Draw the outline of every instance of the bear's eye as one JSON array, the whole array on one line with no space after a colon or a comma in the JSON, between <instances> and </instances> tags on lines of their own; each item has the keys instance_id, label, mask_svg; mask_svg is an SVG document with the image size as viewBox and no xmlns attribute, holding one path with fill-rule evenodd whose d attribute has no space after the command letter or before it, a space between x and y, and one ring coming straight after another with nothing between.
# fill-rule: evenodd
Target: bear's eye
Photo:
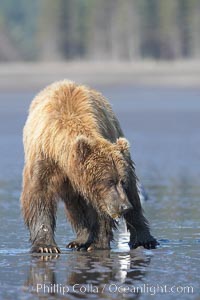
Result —
<instances>
[{"instance_id":1,"label":"bear's eye","mask_svg":"<svg viewBox=\"0 0 200 300\"><path fill-rule=\"evenodd\" d=\"M107 182L108 186L113 187L111 186L115 185L115 183L113 179L108 179Z\"/></svg>"},{"instance_id":2,"label":"bear's eye","mask_svg":"<svg viewBox=\"0 0 200 300\"><path fill-rule=\"evenodd\" d=\"M120 180L120 185L121 183L122 187L125 187L125 181L124 180Z\"/></svg>"}]
</instances>

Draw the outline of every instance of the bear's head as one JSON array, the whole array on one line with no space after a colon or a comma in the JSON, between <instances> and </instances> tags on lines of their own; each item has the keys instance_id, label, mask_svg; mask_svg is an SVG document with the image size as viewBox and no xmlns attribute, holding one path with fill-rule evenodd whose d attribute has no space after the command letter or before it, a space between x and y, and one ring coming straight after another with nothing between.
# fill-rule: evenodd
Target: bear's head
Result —
<instances>
[{"instance_id":1,"label":"bear's head","mask_svg":"<svg viewBox=\"0 0 200 300\"><path fill-rule=\"evenodd\" d=\"M72 148L70 160L71 164L72 182L75 188L101 213L108 214L111 218L115 219L121 216L126 211L132 207L128 199L126 191L127 186L128 170L129 166L126 157L129 157L129 146L128 141L124 138L119 138L114 144L104 139L100 139L95 141L91 139L80 135L76 140Z\"/></svg>"}]
</instances>

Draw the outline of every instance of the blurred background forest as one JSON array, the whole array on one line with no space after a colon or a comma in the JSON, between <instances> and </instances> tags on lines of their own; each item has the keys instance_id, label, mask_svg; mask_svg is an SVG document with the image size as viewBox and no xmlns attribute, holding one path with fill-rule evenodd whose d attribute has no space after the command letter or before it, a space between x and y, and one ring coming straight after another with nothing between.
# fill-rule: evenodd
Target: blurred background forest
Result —
<instances>
[{"instance_id":1,"label":"blurred background forest","mask_svg":"<svg viewBox=\"0 0 200 300\"><path fill-rule=\"evenodd\" d=\"M91 60L134 61L146 58L160 60L195 59L200 58L200 0L194 0L36 0L32 1L22 0L1 0L0 5L0 61L51 61L74 60Z\"/></svg>"}]
</instances>

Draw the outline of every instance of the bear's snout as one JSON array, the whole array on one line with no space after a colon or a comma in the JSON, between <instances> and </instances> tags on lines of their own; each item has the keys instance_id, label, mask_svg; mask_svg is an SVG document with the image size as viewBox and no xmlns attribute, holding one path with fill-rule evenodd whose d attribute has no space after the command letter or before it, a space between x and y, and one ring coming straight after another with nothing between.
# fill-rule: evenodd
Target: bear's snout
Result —
<instances>
[{"instance_id":1,"label":"bear's snout","mask_svg":"<svg viewBox=\"0 0 200 300\"><path fill-rule=\"evenodd\" d=\"M133 207L131 205L129 206L123 204L119 207L117 208L119 209L113 209L112 205L109 210L109 214L112 218L113 219L117 219L119 218L126 212Z\"/></svg>"},{"instance_id":2,"label":"bear's snout","mask_svg":"<svg viewBox=\"0 0 200 300\"><path fill-rule=\"evenodd\" d=\"M119 218L126 212L130 209L132 208L132 206L129 202L128 199L125 203L120 201L121 199L117 201L113 201L113 203L110 203L109 207L108 208L108 214L113 218L111 219L115 219Z\"/></svg>"}]
</instances>

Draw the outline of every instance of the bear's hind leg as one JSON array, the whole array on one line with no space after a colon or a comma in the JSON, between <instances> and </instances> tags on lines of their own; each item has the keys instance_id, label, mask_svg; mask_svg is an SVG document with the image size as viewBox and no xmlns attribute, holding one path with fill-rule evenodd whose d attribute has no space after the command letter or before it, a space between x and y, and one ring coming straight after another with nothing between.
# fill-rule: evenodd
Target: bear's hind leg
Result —
<instances>
[{"instance_id":1,"label":"bear's hind leg","mask_svg":"<svg viewBox=\"0 0 200 300\"><path fill-rule=\"evenodd\" d=\"M83 198L79 195L77 195L67 184L65 187L65 191L71 190L69 191L71 192L66 193L62 198L65 204L66 215L68 220L71 224L77 235L76 239L69 243L66 247L69 248L74 249L78 249L81 245L88 244L88 245L92 242L93 238L92 235L93 219L95 215L97 215L95 211L92 207L91 205L87 204Z\"/></svg>"},{"instance_id":2,"label":"bear's hind leg","mask_svg":"<svg viewBox=\"0 0 200 300\"><path fill-rule=\"evenodd\" d=\"M68 244L66 248L75 249L79 251L86 250L90 251L93 249L110 249L110 241L112 238L112 220L108 220L103 217L99 216L96 210L79 195L72 197L68 198L66 197L63 199L65 203L67 219L69 220L72 226L75 230L77 235L76 239Z\"/></svg>"},{"instance_id":3,"label":"bear's hind leg","mask_svg":"<svg viewBox=\"0 0 200 300\"><path fill-rule=\"evenodd\" d=\"M97 249L105 250L110 249L110 243L113 239L112 224L112 220L108 220L108 219L103 217L99 218L97 217L95 221L95 222L91 228L90 232L86 231L88 235L84 236L84 229L82 229L78 232L76 240L68 244L68 248L76 249L78 251L91 251Z\"/></svg>"},{"instance_id":4,"label":"bear's hind leg","mask_svg":"<svg viewBox=\"0 0 200 300\"><path fill-rule=\"evenodd\" d=\"M114 220L113 220L108 216L103 216L105 215L101 216L98 216L94 227L94 231L95 233L93 241L90 245L86 245L86 249L84 250L91 251L96 249L100 249L105 250L110 249L110 243L113 239L113 233L112 229L116 229L116 226Z\"/></svg>"},{"instance_id":5,"label":"bear's hind leg","mask_svg":"<svg viewBox=\"0 0 200 300\"><path fill-rule=\"evenodd\" d=\"M24 218L25 223L28 227L30 232L30 239L32 244L31 253L59 253L60 251L54 239L55 222L55 218L56 210L57 206L55 196L55 192L52 188L49 182L48 172L42 169L44 162L38 162L31 171L25 166L24 170L23 179L23 188L21 196L21 201L22 211Z\"/></svg>"}]
</instances>

